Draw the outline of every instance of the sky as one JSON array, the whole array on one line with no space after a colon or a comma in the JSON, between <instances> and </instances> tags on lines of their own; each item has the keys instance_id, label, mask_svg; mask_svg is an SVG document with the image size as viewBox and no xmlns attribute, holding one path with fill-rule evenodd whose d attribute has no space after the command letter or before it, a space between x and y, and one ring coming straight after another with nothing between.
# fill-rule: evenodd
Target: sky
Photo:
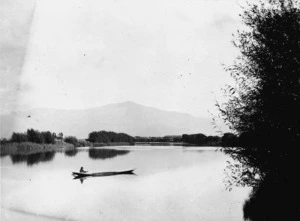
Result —
<instances>
[{"instance_id":1,"label":"sky","mask_svg":"<svg viewBox=\"0 0 300 221\"><path fill-rule=\"evenodd\" d=\"M211 116L211 113L217 113L215 102L223 100L221 88L233 83L229 73L225 72L223 64L231 65L238 54L232 43L233 35L241 25L239 14L244 1L240 0L94 0L26 0L1 0L0 5L0 60L1 82L1 114L27 109L38 108L73 109L84 109L114 103L130 101L162 109L187 113L197 116Z\"/></svg>"}]
</instances>

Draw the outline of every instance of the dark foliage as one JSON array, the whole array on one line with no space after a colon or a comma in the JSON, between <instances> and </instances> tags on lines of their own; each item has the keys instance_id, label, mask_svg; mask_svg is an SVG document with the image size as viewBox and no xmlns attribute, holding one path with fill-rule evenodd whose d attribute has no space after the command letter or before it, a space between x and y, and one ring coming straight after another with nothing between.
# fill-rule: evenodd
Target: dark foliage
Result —
<instances>
[{"instance_id":1,"label":"dark foliage","mask_svg":"<svg viewBox=\"0 0 300 221\"><path fill-rule=\"evenodd\" d=\"M237 83L235 87L228 87L226 91L230 99L224 104L218 106L224 119L232 129L239 135L238 146L232 144L224 146L225 153L230 154L237 163L229 165L231 172L231 179L228 184L247 185L252 186L253 190L249 200L244 204L244 218L251 220L284 220L292 214L299 217L300 211L299 205L292 204L293 198L300 198L299 189L294 183L298 183L294 177L298 174L299 163L300 131L300 5L297 0L270 0L265 3L250 4L241 16L247 29L239 32L234 43L241 53L234 64L228 69Z\"/></svg>"},{"instance_id":2,"label":"dark foliage","mask_svg":"<svg viewBox=\"0 0 300 221\"><path fill-rule=\"evenodd\" d=\"M239 161L249 173L249 168L254 169L262 179L268 174L276 172L280 177L286 175L288 169L295 165L295 156L299 153L300 123L300 29L300 16L299 3L292 1L273 0L265 4L253 5L249 4L249 8L241 15L244 23L249 29L239 32L234 43L241 53L234 65L228 68L237 83L236 87L228 87L229 100L223 105L218 105L224 119L235 132L240 135L240 147L230 148L224 148L225 152L229 154Z\"/></svg>"},{"instance_id":3,"label":"dark foliage","mask_svg":"<svg viewBox=\"0 0 300 221\"><path fill-rule=\"evenodd\" d=\"M117 133L113 132L101 131L98 132L94 131L89 134L89 138L87 139L91 142L96 143L108 143L125 142L129 142L130 144L134 144L134 138L124 133Z\"/></svg>"},{"instance_id":4,"label":"dark foliage","mask_svg":"<svg viewBox=\"0 0 300 221\"><path fill-rule=\"evenodd\" d=\"M221 143L222 147L237 147L239 143L238 135L237 137L235 134L231 133L226 133L222 136Z\"/></svg>"},{"instance_id":5,"label":"dark foliage","mask_svg":"<svg viewBox=\"0 0 300 221\"><path fill-rule=\"evenodd\" d=\"M268 177L260 182L260 184L251 192L250 197L245 203L243 208L245 220L260 221L272 220L270 221L278 220L294 220L295 218L300 216L300 211L299 206L296 200L300 195L299 184L299 180L295 177L292 182L276 182Z\"/></svg>"}]
</instances>

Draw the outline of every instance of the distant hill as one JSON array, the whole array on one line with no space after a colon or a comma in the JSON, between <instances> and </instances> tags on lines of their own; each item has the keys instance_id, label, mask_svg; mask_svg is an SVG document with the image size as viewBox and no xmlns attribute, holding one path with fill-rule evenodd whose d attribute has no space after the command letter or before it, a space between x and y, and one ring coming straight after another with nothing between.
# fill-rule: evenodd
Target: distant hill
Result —
<instances>
[{"instance_id":1,"label":"distant hill","mask_svg":"<svg viewBox=\"0 0 300 221\"><path fill-rule=\"evenodd\" d=\"M103 130L126 133L132 136L162 136L170 134L179 135L186 133L203 133L207 135L212 135L216 133L211 124L212 120L208 118L199 118L188 114L162 110L155 108L145 106L132 102L126 102L122 103L112 104L99 107L82 110L67 110L45 109L37 109L27 112L21 112L8 115L1 115L1 137L10 137L13 131L19 132L23 132L30 128L41 130L49 130L57 133L62 132L66 135L73 135L79 138L87 138L90 132Z\"/></svg>"}]
</instances>

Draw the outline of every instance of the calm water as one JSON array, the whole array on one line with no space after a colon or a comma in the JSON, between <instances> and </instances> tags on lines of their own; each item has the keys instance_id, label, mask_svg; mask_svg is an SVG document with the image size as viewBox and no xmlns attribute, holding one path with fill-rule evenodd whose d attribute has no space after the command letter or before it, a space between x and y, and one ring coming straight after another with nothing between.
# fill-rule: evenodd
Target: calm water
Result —
<instances>
[{"instance_id":1,"label":"calm water","mask_svg":"<svg viewBox=\"0 0 300 221\"><path fill-rule=\"evenodd\" d=\"M89 150L88 148L82 148L77 151L62 153L51 152L40 154L7 156L1 158L1 220L119 220L211 220L243 220L242 207L244 201L248 196L250 190L246 188L235 188L230 192L226 190L223 180L225 178L224 171L228 157L212 148L160 147L133 146L135 147L114 147L114 150L106 149ZM90 172L117 171L136 168L135 175L122 175L106 177L94 177L85 179L82 183L71 176L71 171L78 171L81 166Z\"/></svg>"}]
</instances>

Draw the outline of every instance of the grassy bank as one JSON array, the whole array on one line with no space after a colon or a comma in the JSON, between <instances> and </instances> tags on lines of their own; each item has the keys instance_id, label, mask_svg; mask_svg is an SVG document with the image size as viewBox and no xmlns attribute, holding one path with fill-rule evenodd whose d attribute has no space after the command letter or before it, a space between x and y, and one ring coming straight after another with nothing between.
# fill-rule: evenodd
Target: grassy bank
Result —
<instances>
[{"instance_id":1,"label":"grassy bank","mask_svg":"<svg viewBox=\"0 0 300 221\"><path fill-rule=\"evenodd\" d=\"M54 144L40 144L29 142L15 143L17 142L9 142L7 143L2 143L0 147L0 152L2 157L3 156L15 154L28 154L41 152L56 151L64 151L74 149L74 145L72 144L62 142L58 142Z\"/></svg>"}]
</instances>

